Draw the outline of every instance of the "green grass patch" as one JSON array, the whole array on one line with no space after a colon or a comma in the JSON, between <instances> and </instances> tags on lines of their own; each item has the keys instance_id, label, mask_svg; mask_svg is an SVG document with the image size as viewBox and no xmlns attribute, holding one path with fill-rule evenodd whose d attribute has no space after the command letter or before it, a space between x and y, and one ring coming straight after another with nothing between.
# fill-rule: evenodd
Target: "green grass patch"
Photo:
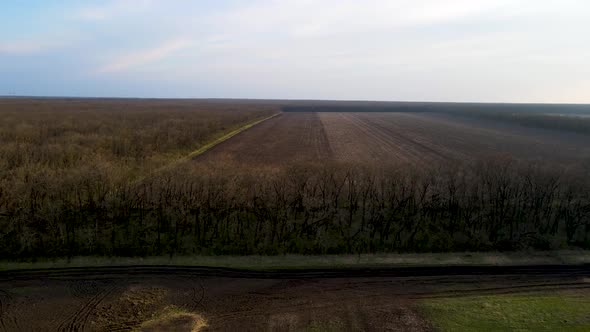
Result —
<instances>
[{"instance_id":1,"label":"green grass patch","mask_svg":"<svg viewBox=\"0 0 590 332\"><path fill-rule=\"evenodd\" d=\"M246 124L240 127L225 134L211 142L190 153L186 158L190 159L202 154L207 151L213 147L246 130L260 123L275 117L282 113L277 113L270 116L260 119L254 121Z\"/></svg>"},{"instance_id":2,"label":"green grass patch","mask_svg":"<svg viewBox=\"0 0 590 332\"><path fill-rule=\"evenodd\" d=\"M275 113L275 114L259 119L254 120L229 131L230 132L223 133L218 137L203 145L197 149L182 157L172 159L168 164L159 168L147 175L138 177L134 180L134 184L140 182L148 177L161 172L172 169L181 164L187 162L211 149L217 145L254 126L277 116L281 115L281 113Z\"/></svg>"},{"instance_id":3,"label":"green grass patch","mask_svg":"<svg viewBox=\"0 0 590 332\"><path fill-rule=\"evenodd\" d=\"M421 304L426 314L432 321L435 327L443 331L590 331L590 300L588 292L559 292L548 294L532 294L480 296L428 300Z\"/></svg>"}]
</instances>

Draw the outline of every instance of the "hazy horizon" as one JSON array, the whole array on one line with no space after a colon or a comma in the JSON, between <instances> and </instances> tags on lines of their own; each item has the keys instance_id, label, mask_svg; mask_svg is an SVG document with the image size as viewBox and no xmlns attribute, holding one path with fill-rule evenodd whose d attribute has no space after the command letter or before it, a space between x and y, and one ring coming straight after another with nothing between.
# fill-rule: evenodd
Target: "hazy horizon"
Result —
<instances>
[{"instance_id":1,"label":"hazy horizon","mask_svg":"<svg viewBox=\"0 0 590 332\"><path fill-rule=\"evenodd\" d=\"M30 0L1 5L0 58L0 96L164 98L263 99L518 103L553 103L590 104L590 67L587 63L590 48L582 37L590 31L590 4L581 0L549 1L518 0L514 1L452 0L443 2L432 0L410 1L294 1L202 1L180 5L159 0L59 1Z\"/></svg>"},{"instance_id":2,"label":"hazy horizon","mask_svg":"<svg viewBox=\"0 0 590 332\"><path fill-rule=\"evenodd\" d=\"M57 95L0 95L0 99L8 99L12 98L17 99L104 99L106 100L111 99L163 100L194 100L237 101L260 101L279 102L283 101L300 102L339 102L362 103L399 103L452 104L503 104L526 105L558 105L581 106L590 106L590 103L573 103L563 102L559 103L551 102L516 102L460 101L432 101L426 100L422 101L410 100L381 100L359 99L318 99L298 98L286 99L274 98L222 97L151 97L147 96L143 97L127 96L87 96L83 95L79 96Z\"/></svg>"}]
</instances>

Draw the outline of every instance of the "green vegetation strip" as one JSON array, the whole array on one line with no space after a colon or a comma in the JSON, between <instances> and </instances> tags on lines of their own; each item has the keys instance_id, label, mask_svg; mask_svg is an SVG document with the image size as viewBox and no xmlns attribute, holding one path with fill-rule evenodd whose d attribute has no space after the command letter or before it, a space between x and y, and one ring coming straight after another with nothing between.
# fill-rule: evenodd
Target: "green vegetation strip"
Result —
<instances>
[{"instance_id":1,"label":"green vegetation strip","mask_svg":"<svg viewBox=\"0 0 590 332\"><path fill-rule=\"evenodd\" d=\"M192 152L186 156L162 168L161 170L166 169L172 168L180 163L187 161L196 157L202 154L211 149L217 145L233 137L238 134L272 118L277 117L283 113L277 113L268 117L251 122L244 125L204 145L198 149Z\"/></svg>"},{"instance_id":2,"label":"green vegetation strip","mask_svg":"<svg viewBox=\"0 0 590 332\"><path fill-rule=\"evenodd\" d=\"M105 257L76 257L69 259L61 259L32 262L0 262L0 270L44 269L49 268L115 266L150 265L175 265L217 267L257 270L264 270L328 268L391 267L436 266L456 266L485 265L490 266L579 264L590 263L590 251L565 251L498 253L448 253L426 254L380 254L312 256L296 255L272 256L192 256L131 258L117 257L113 258Z\"/></svg>"},{"instance_id":3,"label":"green vegetation strip","mask_svg":"<svg viewBox=\"0 0 590 332\"><path fill-rule=\"evenodd\" d=\"M188 160L200 155L209 150L215 146L252 127L265 121L275 117L281 115L281 113L277 113L270 116L247 124L237 129L232 131L213 141L192 152L182 160Z\"/></svg>"},{"instance_id":4,"label":"green vegetation strip","mask_svg":"<svg viewBox=\"0 0 590 332\"><path fill-rule=\"evenodd\" d=\"M180 164L188 161L202 154L211 149L217 145L233 137L238 134L259 124L270 119L278 116L283 113L277 113L270 116L261 119L255 120L227 133L220 137L202 146L198 149L181 158L174 161L169 164L162 167L154 171L151 175L167 170L171 169ZM137 183L148 177L146 176L138 178L133 182Z\"/></svg>"},{"instance_id":5,"label":"green vegetation strip","mask_svg":"<svg viewBox=\"0 0 590 332\"><path fill-rule=\"evenodd\" d=\"M428 300L422 304L422 308L438 330L445 331L590 331L590 299L588 292L557 292L548 294L530 294L483 296Z\"/></svg>"}]
</instances>

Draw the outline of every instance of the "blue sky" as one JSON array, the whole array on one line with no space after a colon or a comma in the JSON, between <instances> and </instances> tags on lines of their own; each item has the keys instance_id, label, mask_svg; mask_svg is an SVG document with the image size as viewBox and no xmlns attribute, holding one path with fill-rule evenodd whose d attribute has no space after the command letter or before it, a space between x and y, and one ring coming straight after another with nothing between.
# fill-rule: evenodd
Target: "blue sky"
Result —
<instances>
[{"instance_id":1,"label":"blue sky","mask_svg":"<svg viewBox=\"0 0 590 332\"><path fill-rule=\"evenodd\" d=\"M590 103L590 2L583 0L367 0L307 0L193 1L135 0L79 1L24 0L3 2L0 6L0 94L59 96L170 97L337 99L443 101L532 102Z\"/></svg>"}]
</instances>

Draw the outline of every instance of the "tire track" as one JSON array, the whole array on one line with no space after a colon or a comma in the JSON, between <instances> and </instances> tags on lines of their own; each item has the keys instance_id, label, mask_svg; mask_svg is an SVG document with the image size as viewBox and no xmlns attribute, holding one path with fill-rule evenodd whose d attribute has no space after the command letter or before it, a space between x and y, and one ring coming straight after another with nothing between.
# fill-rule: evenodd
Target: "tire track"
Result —
<instances>
[{"instance_id":1,"label":"tire track","mask_svg":"<svg viewBox=\"0 0 590 332\"><path fill-rule=\"evenodd\" d=\"M146 266L60 269L51 270L22 271L20 276L15 276L16 270L9 273L0 272L0 281L7 277L7 281L24 279L43 280L55 280L60 286L78 280L80 284L72 283L70 294L78 299L71 303L76 303L76 307L57 318L63 318L58 327L58 331L81 331L90 327L90 321L96 313L117 298L111 294L116 290L132 283L156 282L159 287L170 287L176 290L177 294L161 301L204 314L213 326L229 321L239 328L244 321L254 324L270 314L295 313L305 316L320 314L327 317L335 311L340 312L348 305L352 317L360 317L356 309L368 314L380 310L394 310L401 305L425 298L498 294L511 294L556 291L590 290L590 265L549 265L545 266L452 266L405 268L384 268L330 269L278 271L253 271L232 269L173 266ZM92 327L114 331L130 331L138 328L144 318L131 313L125 313L115 319L96 320ZM230 283L241 282L238 278L252 279L237 287L238 291L227 293L217 291L226 284L220 284L218 277L231 278ZM15 328L12 314L15 310L11 309L10 321L6 320L4 330L24 330ZM352 319L352 325L365 323ZM3 291L2 301L4 306L6 295ZM95 277L107 280L95 282ZM210 277L206 279L197 278L204 276ZM81 275L88 279L80 280Z\"/></svg>"},{"instance_id":2,"label":"tire track","mask_svg":"<svg viewBox=\"0 0 590 332\"><path fill-rule=\"evenodd\" d=\"M100 285L98 281L92 280L72 280L68 282L68 289L73 296L77 298L85 298L89 296L93 296L100 292Z\"/></svg>"},{"instance_id":3,"label":"tire track","mask_svg":"<svg viewBox=\"0 0 590 332\"><path fill-rule=\"evenodd\" d=\"M364 115L372 120L379 121L386 125L395 124L403 132L420 138L426 144L440 147L444 151L448 151L457 157L464 159L474 159L501 154L509 154L518 159L537 159L557 161L562 160L580 160L579 156L584 154L572 154L571 151L583 151L587 150L585 146L581 145L581 137L537 129L528 128L513 124L507 124L492 120L471 118L457 115L434 113L374 113L374 115Z\"/></svg>"},{"instance_id":4,"label":"tire track","mask_svg":"<svg viewBox=\"0 0 590 332\"><path fill-rule=\"evenodd\" d=\"M101 291L97 292L92 298L85 303L76 311L67 318L58 326L57 330L61 332L66 332L83 331L89 317L96 309L101 302L115 291L117 287L112 285Z\"/></svg>"},{"instance_id":5,"label":"tire track","mask_svg":"<svg viewBox=\"0 0 590 332\"><path fill-rule=\"evenodd\" d=\"M411 162L416 160L417 156L407 149L403 149L398 145L392 142L390 138L377 131L374 130L361 121L354 113L340 113L341 121L348 123L357 129L348 134L348 138L353 137L354 144L359 154L356 159L348 160L352 162L362 160L390 161L394 158L402 162ZM345 156L350 157L347 152L351 149L346 145L341 153ZM336 120L335 126L336 128L344 126ZM367 151L369 159L367 158Z\"/></svg>"},{"instance_id":6,"label":"tire track","mask_svg":"<svg viewBox=\"0 0 590 332\"><path fill-rule=\"evenodd\" d=\"M428 291L415 293L409 292L382 292L375 290L371 293L340 296L334 295L332 299L319 301L311 300L297 304L281 304L282 301L288 302L288 296L281 298L273 298L277 302L270 301L272 304L272 310L276 312L296 312L311 311L338 307L345 303L359 302L361 300L368 302L362 307L376 309L383 308L383 301L387 302L393 298L400 301L457 297L480 295L505 295L531 293L550 291L569 290L590 289L590 284L581 282L573 282L571 283L561 283L539 284L477 288L464 290L459 289L434 292ZM211 320L220 320L222 321L257 317L258 316L263 316L268 313L268 309L261 306L254 309L236 310L229 312L209 316ZM346 293L350 293L350 289L338 289ZM303 294L303 298L310 295ZM328 292L338 291L335 289Z\"/></svg>"},{"instance_id":7,"label":"tire track","mask_svg":"<svg viewBox=\"0 0 590 332\"><path fill-rule=\"evenodd\" d=\"M0 327L3 331L7 331L7 328L4 321L6 308L8 307L8 303L10 299L10 295L5 291L0 289Z\"/></svg>"},{"instance_id":8,"label":"tire track","mask_svg":"<svg viewBox=\"0 0 590 332\"><path fill-rule=\"evenodd\" d=\"M402 140L393 140L390 134L385 133L379 128L372 125L363 120L358 114L351 114L350 120L363 130L366 135L374 137L376 141L382 148L382 153L376 156L376 160L387 160L392 158L390 157L397 157L404 162L414 163L423 159L423 155L419 154L416 150L408 147L406 142Z\"/></svg>"},{"instance_id":9,"label":"tire track","mask_svg":"<svg viewBox=\"0 0 590 332\"><path fill-rule=\"evenodd\" d=\"M373 159L380 160L386 160L392 155L405 162L415 159L415 156L409 155L409 151L405 151L388 139L388 137L381 135L362 122L355 114L347 114L342 116L344 118L359 129L364 134L362 135L370 138L369 142L364 144L371 147L372 155Z\"/></svg>"},{"instance_id":10,"label":"tire track","mask_svg":"<svg viewBox=\"0 0 590 332\"><path fill-rule=\"evenodd\" d=\"M297 153L294 157L298 160L305 161L311 161L315 162L327 159L332 156L331 149L322 123L317 113L313 112L309 113L302 113L292 120L300 122L298 132L292 132L289 134L295 136L299 133ZM286 143L284 148L287 148Z\"/></svg>"},{"instance_id":11,"label":"tire track","mask_svg":"<svg viewBox=\"0 0 590 332\"><path fill-rule=\"evenodd\" d=\"M590 276L590 264L581 264L579 265L547 265L513 266L456 266L448 265L442 266L374 268L350 268L291 270L252 270L225 268L198 267L167 265L159 266L155 265L141 266L78 268L44 269L36 270L4 271L0 272L0 281L31 280L42 278L77 278L84 277L103 278L108 281L117 278L125 279L134 276L161 275L167 276L204 277L248 278L253 279L300 279L361 278L392 277L398 278L417 277L489 276L505 276L509 275L530 276L548 276L557 277Z\"/></svg>"},{"instance_id":12,"label":"tire track","mask_svg":"<svg viewBox=\"0 0 590 332\"><path fill-rule=\"evenodd\" d=\"M201 308L203 302L205 298L205 289L201 280L196 278L179 277L181 278L173 278L177 283L179 279L188 285L190 285L188 292L190 293L189 299L185 299L179 304L189 310L193 311Z\"/></svg>"},{"instance_id":13,"label":"tire track","mask_svg":"<svg viewBox=\"0 0 590 332\"><path fill-rule=\"evenodd\" d=\"M9 297L8 293L5 291L0 289L0 318L1 320L4 315L5 309L7 306L7 304Z\"/></svg>"},{"instance_id":14,"label":"tire track","mask_svg":"<svg viewBox=\"0 0 590 332\"><path fill-rule=\"evenodd\" d=\"M10 317L6 315L8 307L10 306L13 301L13 296L8 292L0 289L0 329L3 331L14 331L14 330L18 331L22 330L18 321L17 317L14 316ZM9 326L11 326L14 328L9 329Z\"/></svg>"},{"instance_id":15,"label":"tire track","mask_svg":"<svg viewBox=\"0 0 590 332\"><path fill-rule=\"evenodd\" d=\"M474 295L504 295L539 292L546 291L571 290L590 289L590 284L583 282L573 282L571 283L559 283L539 284L523 285L499 287L477 288L473 289L449 290L434 292L411 294L409 298L421 299L459 297Z\"/></svg>"},{"instance_id":16,"label":"tire track","mask_svg":"<svg viewBox=\"0 0 590 332\"><path fill-rule=\"evenodd\" d=\"M384 125L381 121L377 121L372 117L364 115L355 114L356 118L366 126L380 133L384 137L388 137L391 141L396 142L405 149L419 160L429 159L429 157L433 156L442 160L447 161L451 160L452 158L433 147L428 146L426 142L421 142L417 139L405 135L401 132L408 132L415 133L415 129L411 131L407 130L395 130L389 126ZM422 151L421 153L417 151Z\"/></svg>"},{"instance_id":17,"label":"tire track","mask_svg":"<svg viewBox=\"0 0 590 332\"><path fill-rule=\"evenodd\" d=\"M118 324L109 325L105 326L105 330L110 332L114 332L133 331L135 330L143 323L145 322L141 321L129 321L131 322L127 322Z\"/></svg>"},{"instance_id":18,"label":"tire track","mask_svg":"<svg viewBox=\"0 0 590 332\"><path fill-rule=\"evenodd\" d=\"M192 309L194 310L199 308L202 304L205 299L205 289L202 284L202 283L199 282L199 288L192 287L192 299L191 297L192 304Z\"/></svg>"},{"instance_id":19,"label":"tire track","mask_svg":"<svg viewBox=\"0 0 590 332\"><path fill-rule=\"evenodd\" d=\"M315 152L315 160L322 160L331 159L333 156L333 152L329 142L325 128L318 114L313 112L310 134L311 132L311 143L312 147Z\"/></svg>"},{"instance_id":20,"label":"tire track","mask_svg":"<svg viewBox=\"0 0 590 332\"><path fill-rule=\"evenodd\" d=\"M461 160L466 160L475 158L475 154L482 150L488 153L498 153L497 148L499 147L489 138L498 138L494 136L487 136L475 129L466 126L462 127L456 126L449 122L434 118L432 114L423 114L403 113L396 116L396 124L400 127L411 128L410 132L419 137L424 144L432 144L449 155ZM377 117L380 122L387 124L392 122L388 116Z\"/></svg>"}]
</instances>

